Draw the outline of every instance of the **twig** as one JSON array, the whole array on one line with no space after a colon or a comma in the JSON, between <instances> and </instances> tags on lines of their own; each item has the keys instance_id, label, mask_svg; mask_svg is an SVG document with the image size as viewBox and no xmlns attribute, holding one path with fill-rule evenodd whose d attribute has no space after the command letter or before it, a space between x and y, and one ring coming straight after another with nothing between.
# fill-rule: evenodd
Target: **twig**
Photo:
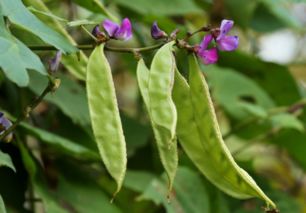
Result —
<instances>
[{"instance_id":1,"label":"twig","mask_svg":"<svg viewBox=\"0 0 306 213\"><path fill-rule=\"evenodd\" d=\"M107 51L116 52L128 53L143 52L154 50L160 48L165 43L161 43L154 45L145 47L133 48L121 48L117 47L105 46L105 50ZM34 51L56 51L58 50L56 47L48 45L41 45L37 46L29 46L30 49ZM76 45L75 47L79 49L80 50L91 50L95 48L95 45L91 44L87 44L85 45Z\"/></svg>"},{"instance_id":2,"label":"twig","mask_svg":"<svg viewBox=\"0 0 306 213\"><path fill-rule=\"evenodd\" d=\"M11 126L0 135L0 141L1 141L15 129L22 121L29 117L29 115L37 106L49 92L53 92L59 87L60 83L60 79L54 78L50 76L49 75L49 80L48 84L40 96L39 96L23 110L23 112Z\"/></svg>"}]
</instances>

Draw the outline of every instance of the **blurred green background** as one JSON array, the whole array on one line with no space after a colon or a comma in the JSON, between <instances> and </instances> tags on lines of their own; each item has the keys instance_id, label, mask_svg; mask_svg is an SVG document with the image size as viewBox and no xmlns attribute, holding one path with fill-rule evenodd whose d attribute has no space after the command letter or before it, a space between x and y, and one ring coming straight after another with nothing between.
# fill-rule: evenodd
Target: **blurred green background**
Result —
<instances>
[{"instance_id":1,"label":"blurred green background","mask_svg":"<svg viewBox=\"0 0 306 213\"><path fill-rule=\"evenodd\" d=\"M105 6L109 14L118 19L129 17L132 21L134 37L128 42L111 41L109 45L132 47L146 46L156 43L150 36L151 23L156 20L161 28L169 34L175 29L180 29L179 38L183 38L186 34L209 24L217 28L224 18L234 20L235 24L230 34L239 36L240 42L238 51L221 54L217 65L202 66L209 84L218 118L226 143L240 166L247 170L254 178L259 185L276 203L283 213L306 213L306 134L305 130L306 118L306 0L299 0L120 0L106 0L98 2L91 0L24 0L23 3L39 18L48 25L63 34L69 33L78 44L92 44L92 39L78 26L71 26L57 17L70 21L87 20L98 23L107 17L101 5ZM135 74L137 62L131 54L107 52L107 56L111 64L128 151L128 169L123 188L111 205L110 201L115 184L107 173L100 159L91 131L84 82L79 80L73 73L82 68L75 57L74 66L61 65L58 76L63 80L61 86L54 94L50 94L34 111L27 122L22 124L15 132L15 140L9 144L0 143L0 158L3 162L2 152L10 155L16 172L7 167L0 167L0 192L8 212L93 213L102 212L111 213L115 212L220 213L252 213L263 212L264 203L256 199L242 201L231 198L220 191L206 180L192 164L182 149L179 149L180 165L173 189L171 203L167 202L166 196L167 184L159 159L151 127L138 88ZM47 83L47 79L38 73L30 71L30 84L26 87L17 87L0 72L0 108L14 117L18 116L35 95L39 95ZM10 30L15 36L27 45L43 45L43 41L18 26L11 25ZM181 71L186 69L186 52L181 50L176 52L177 63ZM55 52L36 51L46 65ZM192 44L200 43L203 33L192 38ZM144 53L144 57L148 62L152 59L153 53ZM44 8L39 2L44 2L47 15L42 13ZM94 25L85 25L90 31ZM88 57L90 51L84 51Z\"/></svg>"}]
</instances>

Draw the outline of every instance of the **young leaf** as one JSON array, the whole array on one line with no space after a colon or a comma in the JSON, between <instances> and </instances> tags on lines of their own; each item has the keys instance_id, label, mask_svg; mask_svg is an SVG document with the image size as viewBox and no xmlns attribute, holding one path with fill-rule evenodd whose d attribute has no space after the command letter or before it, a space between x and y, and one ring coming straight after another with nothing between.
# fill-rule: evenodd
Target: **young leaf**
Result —
<instances>
[{"instance_id":1,"label":"young leaf","mask_svg":"<svg viewBox=\"0 0 306 213\"><path fill-rule=\"evenodd\" d=\"M214 184L223 191L232 196L237 198L244 199L252 197L259 197L266 201L268 205L275 207L275 205L256 184L254 180L241 168L237 165L230 153L223 140L219 128L206 81L200 71L195 57L194 56L189 59L190 64L189 75L190 88L184 79L177 71L176 74L173 97L175 101L178 113L178 118L177 135L182 146L188 155L201 172Z\"/></svg>"},{"instance_id":2,"label":"young leaf","mask_svg":"<svg viewBox=\"0 0 306 213\"><path fill-rule=\"evenodd\" d=\"M116 97L114 85L110 66L104 54L104 43L95 48L90 57L87 69L87 77L86 81L88 101L91 120L93 130L100 153L103 161L109 173L115 180L117 184L117 189L114 195L119 192L126 172L127 157L125 139L123 133Z\"/></svg>"},{"instance_id":3,"label":"young leaf","mask_svg":"<svg viewBox=\"0 0 306 213\"><path fill-rule=\"evenodd\" d=\"M149 71L142 59L138 62L137 71L137 77L140 90L142 96L150 117L152 126L160 157L163 166L168 176L169 182L169 190L171 189L176 172L178 161L177 146L173 131L172 126L176 124L176 112L174 107L175 106L171 105L169 94L171 97L171 82L168 82L168 90L158 86L154 85L154 81L158 81L158 74L152 73L157 76L150 79L152 72L168 72L168 76L165 75L164 78L171 78L173 66L175 66L170 63L175 63L171 60L174 60L172 55L171 48L173 44L169 43L169 44L165 46L156 54L154 63L163 63L158 61L161 57L165 57L165 59L170 61L168 68L165 62L164 69L158 70L155 64L154 70ZM162 121L163 120L154 121L155 118L163 115L158 113L169 114L166 116L174 116L168 120ZM155 105L156 107L159 103L158 102L159 101L165 102L159 106L163 109L154 109L155 113L157 113L156 117L153 117L151 107ZM158 93L164 93L164 99L159 99L159 96L155 95ZM151 81L151 91L149 91L149 81ZM163 52L167 52L170 54L167 55ZM152 63L152 69L153 67L153 61ZM152 87L156 86L156 88ZM155 96L152 98L151 96ZM171 121L167 123L167 121ZM175 122L174 124L171 122Z\"/></svg>"},{"instance_id":4,"label":"young leaf","mask_svg":"<svg viewBox=\"0 0 306 213\"><path fill-rule=\"evenodd\" d=\"M1 195L0 196L0 212L2 213L6 213L6 211L4 203Z\"/></svg>"},{"instance_id":5,"label":"young leaf","mask_svg":"<svg viewBox=\"0 0 306 213\"><path fill-rule=\"evenodd\" d=\"M38 56L36 55L21 42L12 36L6 29L3 17L0 16L0 47L1 45L0 54L0 66L7 77L14 82L20 86L26 86L29 81L29 77L26 69L33 69L38 72L42 74L46 75L47 73L45 69Z\"/></svg>"},{"instance_id":6,"label":"young leaf","mask_svg":"<svg viewBox=\"0 0 306 213\"><path fill-rule=\"evenodd\" d=\"M62 63L70 73L80 80L85 80L86 78L86 68L88 61L88 59L86 55L81 51L80 50L79 58L75 55L71 54L67 55L63 55L62 59ZM76 45L77 44L71 36L62 25L56 18L50 17L43 15L37 14L37 17L45 23L47 24L55 30L57 31L70 42L72 43L70 44ZM27 5L30 5L34 7L44 13L51 14L51 12L42 0L26 0L22 1Z\"/></svg>"},{"instance_id":7,"label":"young leaf","mask_svg":"<svg viewBox=\"0 0 306 213\"><path fill-rule=\"evenodd\" d=\"M71 45L69 41L64 38L58 33L47 26L42 22L38 19L30 12L27 9L23 4L21 0L1 0L0 5L2 9L2 13L9 18L11 22L28 31L35 34L47 43L51 44L63 52L71 53L77 51L75 47Z\"/></svg>"},{"instance_id":8,"label":"young leaf","mask_svg":"<svg viewBox=\"0 0 306 213\"><path fill-rule=\"evenodd\" d=\"M11 168L15 173L16 171L16 170L14 166L11 158L8 154L4 153L0 150L0 167L4 166L7 167Z\"/></svg>"},{"instance_id":9,"label":"young leaf","mask_svg":"<svg viewBox=\"0 0 306 213\"><path fill-rule=\"evenodd\" d=\"M22 123L21 126L24 129L31 135L32 135L40 139L41 141L57 150L57 153L63 153L77 158L90 159L96 160L99 158L98 154L85 147L67 139L47 131L39 128L37 128L25 123Z\"/></svg>"}]
</instances>

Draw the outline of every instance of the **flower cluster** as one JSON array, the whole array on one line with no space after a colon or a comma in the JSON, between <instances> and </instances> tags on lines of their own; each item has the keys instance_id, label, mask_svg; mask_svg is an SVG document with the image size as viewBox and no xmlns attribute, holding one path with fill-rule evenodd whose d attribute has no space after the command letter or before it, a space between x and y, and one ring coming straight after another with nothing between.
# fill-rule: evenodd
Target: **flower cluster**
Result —
<instances>
[{"instance_id":1,"label":"flower cluster","mask_svg":"<svg viewBox=\"0 0 306 213\"><path fill-rule=\"evenodd\" d=\"M238 36L227 35L233 26L234 22L231 20L223 20L220 27L211 29L207 28L203 28L202 31L209 31L209 34L205 35L201 43L198 45L193 46L193 48L186 48L188 50L192 49L202 61L205 65L216 63L218 59L218 51L231 51L235 50L238 46L239 40ZM92 31L92 34L101 42L107 41L109 39L124 40L124 41L128 40L132 38L132 26L130 20L127 18L123 18L121 25L113 22L107 19L100 24L95 26ZM165 32L158 27L157 22L154 22L151 28L151 34L152 38L156 40L165 38L168 40L172 40L176 39L177 29L172 33L168 36ZM100 32L100 25L104 28L104 32Z\"/></svg>"},{"instance_id":2,"label":"flower cluster","mask_svg":"<svg viewBox=\"0 0 306 213\"><path fill-rule=\"evenodd\" d=\"M197 54L201 59L204 64L212 64L217 62L218 58L218 50L225 51L231 51L235 50L238 46L239 42L239 40L238 36L233 36L227 35L227 34L233 26L234 22L231 20L223 20L221 24L220 28L212 29L210 34L206 35L203 39L199 46L197 46L196 51ZM216 47L213 47L209 49L208 48L209 44L214 40L216 44Z\"/></svg>"},{"instance_id":3,"label":"flower cluster","mask_svg":"<svg viewBox=\"0 0 306 213\"><path fill-rule=\"evenodd\" d=\"M124 41L128 40L132 38L132 26L130 21L128 18L124 18L122 21L121 25L118 24L111 21L107 19L102 22L101 25L106 32L108 37L109 38L119 40L124 40ZM98 40L102 40L106 38L106 37L105 33L100 31L100 26L98 25L96 25L93 30L92 33Z\"/></svg>"},{"instance_id":4,"label":"flower cluster","mask_svg":"<svg viewBox=\"0 0 306 213\"><path fill-rule=\"evenodd\" d=\"M5 117L4 116L4 115L1 111L0 113L0 135L4 133L4 131L8 129L8 128L12 126L12 123ZM13 136L13 134L11 133L5 137L4 140L6 142L10 142L12 140Z\"/></svg>"}]
</instances>

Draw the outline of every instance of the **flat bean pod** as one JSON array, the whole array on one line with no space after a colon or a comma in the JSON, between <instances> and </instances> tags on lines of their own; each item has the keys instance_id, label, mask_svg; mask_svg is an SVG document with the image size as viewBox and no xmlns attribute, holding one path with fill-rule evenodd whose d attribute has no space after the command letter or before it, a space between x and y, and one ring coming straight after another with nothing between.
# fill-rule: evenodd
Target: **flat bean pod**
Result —
<instances>
[{"instance_id":1,"label":"flat bean pod","mask_svg":"<svg viewBox=\"0 0 306 213\"><path fill-rule=\"evenodd\" d=\"M141 58L138 63L137 70L137 77L139 88L151 120L152 125L154 134L158 149L162 164L167 174L169 181L169 190L171 189L173 182L174 177L176 173L178 163L177 146L176 141L173 140L170 131L152 121L152 118L150 112L150 105L149 92L148 88L149 84L150 72ZM174 141L171 145L169 149L169 141Z\"/></svg>"},{"instance_id":2,"label":"flat bean pod","mask_svg":"<svg viewBox=\"0 0 306 213\"><path fill-rule=\"evenodd\" d=\"M110 66L104 54L104 43L95 48L90 57L87 68L87 76L86 83L88 100L91 120L94 134L99 151L103 161L109 173L115 180L117 184L117 189L114 194L114 195L120 190L126 171L127 157L125 140L121 123L117 101Z\"/></svg>"},{"instance_id":3,"label":"flat bean pod","mask_svg":"<svg viewBox=\"0 0 306 213\"><path fill-rule=\"evenodd\" d=\"M178 114L177 133L179 141L186 153L201 172L214 184L223 191L236 198L245 199L252 197L259 197L266 201L267 204L275 208L275 204L271 201L257 185L253 179L241 168L236 163L231 155L222 138L217 121L207 84L199 68L195 57L191 56L189 61L190 65L189 74L189 78L190 88L184 78L180 75L178 71L176 73L173 91L173 98L175 102Z\"/></svg>"}]
</instances>

